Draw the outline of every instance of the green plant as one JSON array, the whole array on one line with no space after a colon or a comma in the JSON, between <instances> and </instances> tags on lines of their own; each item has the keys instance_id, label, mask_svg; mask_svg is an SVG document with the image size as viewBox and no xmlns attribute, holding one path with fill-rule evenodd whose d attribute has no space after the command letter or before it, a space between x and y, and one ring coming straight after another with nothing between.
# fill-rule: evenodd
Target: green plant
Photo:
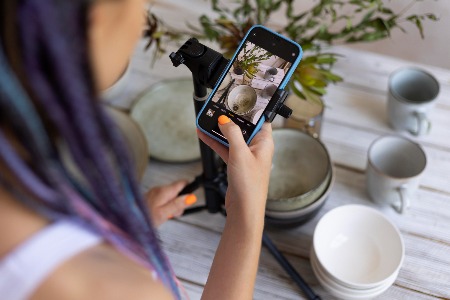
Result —
<instances>
[{"instance_id":1,"label":"green plant","mask_svg":"<svg viewBox=\"0 0 450 300\"><path fill-rule=\"evenodd\" d=\"M248 44L245 44L243 48L243 54L235 60L234 69L238 69L242 70L244 76L251 79L255 77L255 76L258 71L258 66L261 62L266 60L273 56L272 54L266 51L260 47L255 45L254 47L248 48Z\"/></svg>"},{"instance_id":2,"label":"green plant","mask_svg":"<svg viewBox=\"0 0 450 300\"><path fill-rule=\"evenodd\" d=\"M390 37L392 30L396 29L406 32L402 25L406 23L413 23L423 39L424 35L422 21L427 20L436 21L437 17L430 13L419 14L407 14L408 10L416 3L424 0L411 0L410 4L399 12L395 12L391 9L381 0L319 0L307 10L298 12L294 11L294 0L237 0L230 4L220 0L211 0L211 8L218 16L213 19L205 14L199 18L199 26L188 25L190 32L186 33L171 29L161 23L153 27L153 34L149 36L151 42L157 42L156 52L164 51L162 45L175 39L189 35L218 42L225 56L231 56L252 25L257 24L267 25L275 12L283 11L286 21L276 30L296 41L301 45L304 51L304 56L299 66L294 73L290 85L291 89L300 97L309 101L322 102L321 98L326 92L328 84L342 81L342 77L332 72L333 65L338 59L338 55L324 50L326 45L342 43L370 42Z\"/></svg>"}]
</instances>

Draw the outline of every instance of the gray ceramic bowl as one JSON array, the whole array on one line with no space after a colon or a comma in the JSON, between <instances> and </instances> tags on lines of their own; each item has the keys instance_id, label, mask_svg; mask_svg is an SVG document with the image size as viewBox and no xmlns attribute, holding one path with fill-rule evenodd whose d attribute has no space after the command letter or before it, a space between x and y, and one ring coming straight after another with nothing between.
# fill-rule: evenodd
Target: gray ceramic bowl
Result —
<instances>
[{"instance_id":1,"label":"gray ceramic bowl","mask_svg":"<svg viewBox=\"0 0 450 300\"><path fill-rule=\"evenodd\" d=\"M228 97L227 102L228 107L235 113L239 115L244 115L248 113L255 107L257 99L257 95L255 91L252 87L245 85L239 85L232 89Z\"/></svg>"},{"instance_id":2,"label":"gray ceramic bowl","mask_svg":"<svg viewBox=\"0 0 450 300\"><path fill-rule=\"evenodd\" d=\"M267 84L262 91L262 96L270 100L272 96L273 96L275 92L278 88L275 84Z\"/></svg>"},{"instance_id":3,"label":"gray ceramic bowl","mask_svg":"<svg viewBox=\"0 0 450 300\"><path fill-rule=\"evenodd\" d=\"M290 222L298 223L296 222L304 222L308 220L314 216L326 202L334 184L335 178L334 168L332 166L331 176L330 180L325 189L323 193L320 197L310 204L304 207L295 210L287 211L276 211L266 210L265 215L272 221L278 221L278 223L287 224Z\"/></svg>"},{"instance_id":4,"label":"gray ceramic bowl","mask_svg":"<svg viewBox=\"0 0 450 300\"><path fill-rule=\"evenodd\" d=\"M275 150L270 178L268 198L266 209L275 212L286 212L300 209L309 205L321 197L329 185L332 178L332 166L328 152L324 145L318 140L300 131L291 129L278 129L273 132Z\"/></svg>"}]
</instances>

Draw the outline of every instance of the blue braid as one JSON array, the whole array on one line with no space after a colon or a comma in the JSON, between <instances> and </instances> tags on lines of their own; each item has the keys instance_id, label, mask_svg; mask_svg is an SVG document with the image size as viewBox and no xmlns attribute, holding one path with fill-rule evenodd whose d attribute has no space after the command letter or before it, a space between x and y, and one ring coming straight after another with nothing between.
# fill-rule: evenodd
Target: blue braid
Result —
<instances>
[{"instance_id":1,"label":"blue braid","mask_svg":"<svg viewBox=\"0 0 450 300\"><path fill-rule=\"evenodd\" d=\"M54 220L63 217L74 219L79 223L97 232L123 252L146 266L150 266L157 272L161 279L172 291L175 297L180 298L178 287L173 273L161 249L135 178L130 157L124 146L124 142L117 129L96 100L88 59L86 39L87 0L60 1L56 0L21 0L18 12L19 37L22 47L23 66L33 99L24 92L9 67L1 49L0 54L1 69L0 76L0 109L1 123L6 125L31 156L31 161L24 161L13 149L0 128L0 163L4 164L26 189L37 198L32 206ZM57 130L58 141L66 144L75 163L86 180L87 185L80 184L67 170L63 163L54 139L49 137L47 125ZM42 122L44 116L50 125Z\"/></svg>"}]
</instances>

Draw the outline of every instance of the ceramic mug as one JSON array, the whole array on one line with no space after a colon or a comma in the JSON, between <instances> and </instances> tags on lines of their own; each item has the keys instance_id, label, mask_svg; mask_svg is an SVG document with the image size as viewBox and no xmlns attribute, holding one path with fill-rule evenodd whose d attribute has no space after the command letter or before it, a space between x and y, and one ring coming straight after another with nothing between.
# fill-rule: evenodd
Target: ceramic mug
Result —
<instances>
[{"instance_id":1,"label":"ceramic mug","mask_svg":"<svg viewBox=\"0 0 450 300\"><path fill-rule=\"evenodd\" d=\"M433 106L439 91L439 84L435 77L420 68L408 67L397 70L390 75L388 85L388 116L391 126L398 131L408 131L415 135L422 135L428 133L431 127L431 122L428 117L429 112Z\"/></svg>"},{"instance_id":2,"label":"ceramic mug","mask_svg":"<svg viewBox=\"0 0 450 300\"><path fill-rule=\"evenodd\" d=\"M274 76L278 73L278 70L275 68L271 67L266 70L264 75L264 79L272 81L274 80Z\"/></svg>"},{"instance_id":3,"label":"ceramic mug","mask_svg":"<svg viewBox=\"0 0 450 300\"><path fill-rule=\"evenodd\" d=\"M404 213L409 206L414 193L418 188L420 176L425 169L427 160L425 152L420 145L406 138L398 136L385 136L379 138L372 143L368 152L368 160L366 172L366 185L369 196L375 203L392 205L399 213Z\"/></svg>"}]
</instances>

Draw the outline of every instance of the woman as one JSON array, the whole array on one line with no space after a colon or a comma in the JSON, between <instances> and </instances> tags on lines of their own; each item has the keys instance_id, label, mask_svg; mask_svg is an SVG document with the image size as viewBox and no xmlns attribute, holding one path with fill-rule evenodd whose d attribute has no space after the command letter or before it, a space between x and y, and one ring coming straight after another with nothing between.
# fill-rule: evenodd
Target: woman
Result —
<instances>
[{"instance_id":1,"label":"woman","mask_svg":"<svg viewBox=\"0 0 450 300\"><path fill-rule=\"evenodd\" d=\"M115 128L105 115L96 99L99 92L112 85L124 70L142 29L145 0L6 0L1 2L0 53L0 293L4 299L166 299L181 298L179 286L158 242L154 227L171 217L179 215L191 201L176 195L187 183L182 181L151 190L143 198L139 193L130 162ZM203 299L251 299L257 270L273 146L270 124L265 124L250 146L246 145L238 126L224 116L219 121L221 130L230 142L229 150L199 132L199 137L220 155L228 165L229 186L225 204L228 216L203 295ZM62 159L62 149L67 149L82 178L74 177Z\"/></svg>"}]
</instances>

